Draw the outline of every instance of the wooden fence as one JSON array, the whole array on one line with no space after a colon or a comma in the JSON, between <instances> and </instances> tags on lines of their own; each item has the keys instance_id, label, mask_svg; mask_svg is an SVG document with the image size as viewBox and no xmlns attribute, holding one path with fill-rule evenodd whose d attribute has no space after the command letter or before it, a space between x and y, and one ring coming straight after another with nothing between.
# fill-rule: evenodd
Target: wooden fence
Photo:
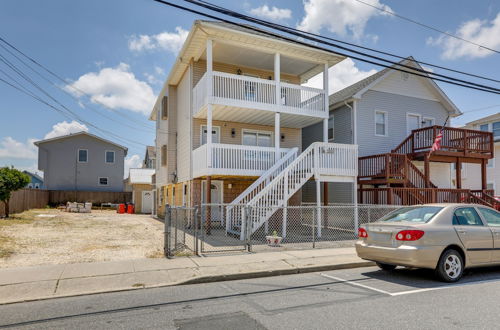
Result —
<instances>
[{"instance_id":1,"label":"wooden fence","mask_svg":"<svg viewBox=\"0 0 500 330\"><path fill-rule=\"evenodd\" d=\"M9 210L11 214L17 213L34 208L42 208L46 207L49 203L49 191L45 190L33 189L22 189L12 193L11 196L9 206ZM0 202L0 217L5 216L5 206L3 202Z\"/></svg>"},{"instance_id":2,"label":"wooden fence","mask_svg":"<svg viewBox=\"0 0 500 330\"><path fill-rule=\"evenodd\" d=\"M12 193L10 201L10 213L12 214L35 208L43 208L48 205L55 206L62 204L64 204L69 201L74 202L90 202L96 205L103 203L128 203L132 201L132 192L119 192L87 191L65 191L30 189L22 189ZM0 202L0 217L5 216L5 206L3 202Z\"/></svg>"},{"instance_id":3,"label":"wooden fence","mask_svg":"<svg viewBox=\"0 0 500 330\"><path fill-rule=\"evenodd\" d=\"M94 204L108 203L112 203L116 204L121 203L128 203L132 201L132 192L117 192L95 191L68 191L50 190L49 205L55 205L64 204L69 201L74 202L78 202L82 203L86 202L90 202Z\"/></svg>"}]
</instances>

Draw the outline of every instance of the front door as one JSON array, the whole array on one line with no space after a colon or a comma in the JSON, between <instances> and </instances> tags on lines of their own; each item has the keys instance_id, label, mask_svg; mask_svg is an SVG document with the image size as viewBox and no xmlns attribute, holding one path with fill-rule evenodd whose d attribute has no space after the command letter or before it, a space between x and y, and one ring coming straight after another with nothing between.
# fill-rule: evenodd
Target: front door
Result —
<instances>
[{"instance_id":1,"label":"front door","mask_svg":"<svg viewBox=\"0 0 500 330\"><path fill-rule=\"evenodd\" d=\"M420 116L415 114L407 114L407 135L410 135L412 131L421 127L420 124Z\"/></svg>"},{"instance_id":2,"label":"front door","mask_svg":"<svg viewBox=\"0 0 500 330\"><path fill-rule=\"evenodd\" d=\"M211 200L210 204L214 204L211 206L209 206L211 210L211 222L218 222L222 223L222 208L223 210L222 201L222 187L223 181L211 181ZM202 181L202 203L206 203L206 181Z\"/></svg>"},{"instance_id":3,"label":"front door","mask_svg":"<svg viewBox=\"0 0 500 330\"><path fill-rule=\"evenodd\" d=\"M150 214L152 211L153 196L153 192L151 191L142 191L142 198L141 213Z\"/></svg>"},{"instance_id":4,"label":"front door","mask_svg":"<svg viewBox=\"0 0 500 330\"><path fill-rule=\"evenodd\" d=\"M493 246L493 240L492 233L489 227L484 225L479 215L473 207L463 207L455 210L453 221L454 227L463 245L465 246L467 258L471 264L477 265L491 262Z\"/></svg>"},{"instance_id":5,"label":"front door","mask_svg":"<svg viewBox=\"0 0 500 330\"><path fill-rule=\"evenodd\" d=\"M220 127L216 126L213 126L212 129L212 143L220 143ZM207 126L203 125L201 129L202 129L201 144L202 145L207 143Z\"/></svg>"}]
</instances>

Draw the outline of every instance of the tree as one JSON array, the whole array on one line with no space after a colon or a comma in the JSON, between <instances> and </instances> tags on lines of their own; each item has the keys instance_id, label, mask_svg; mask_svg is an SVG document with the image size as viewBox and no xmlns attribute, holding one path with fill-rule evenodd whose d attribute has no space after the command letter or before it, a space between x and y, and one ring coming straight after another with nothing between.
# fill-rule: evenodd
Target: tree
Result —
<instances>
[{"instance_id":1,"label":"tree","mask_svg":"<svg viewBox=\"0 0 500 330\"><path fill-rule=\"evenodd\" d=\"M4 202L5 206L5 212L7 219L9 216L9 201L12 192L23 188L31 181L28 175L20 171L13 168L4 167L0 169L0 201Z\"/></svg>"}]
</instances>

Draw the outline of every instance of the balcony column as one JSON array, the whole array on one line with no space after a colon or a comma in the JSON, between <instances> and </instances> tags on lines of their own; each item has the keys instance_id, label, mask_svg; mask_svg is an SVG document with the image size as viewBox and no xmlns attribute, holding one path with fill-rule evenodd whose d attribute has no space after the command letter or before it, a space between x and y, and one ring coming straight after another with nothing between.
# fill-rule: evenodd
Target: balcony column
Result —
<instances>
[{"instance_id":1,"label":"balcony column","mask_svg":"<svg viewBox=\"0 0 500 330\"><path fill-rule=\"evenodd\" d=\"M329 82L328 67L328 63L325 63L324 65L323 76L323 88L325 95L324 102L325 112L328 116L329 112Z\"/></svg>"},{"instance_id":2,"label":"balcony column","mask_svg":"<svg viewBox=\"0 0 500 330\"><path fill-rule=\"evenodd\" d=\"M212 44L212 40L207 38L206 47L206 51L207 73L206 71L207 79L207 93L208 97L207 108L207 137L206 141L207 147L207 167L210 168L212 167L212 132L213 128L212 123L212 102L211 104L212 96L212 82L213 78L212 77L213 65Z\"/></svg>"},{"instance_id":3,"label":"balcony column","mask_svg":"<svg viewBox=\"0 0 500 330\"><path fill-rule=\"evenodd\" d=\"M328 136L329 107L328 80L328 64L326 63L324 64L323 81L323 88L325 95L324 102L325 112L328 116L323 121L323 142L327 143L329 141ZM328 206L329 201L329 197L328 182L323 182L323 205ZM323 213L323 222L325 227L327 226L328 220L327 218L328 216L326 208Z\"/></svg>"},{"instance_id":4,"label":"balcony column","mask_svg":"<svg viewBox=\"0 0 500 330\"><path fill-rule=\"evenodd\" d=\"M276 89L275 92L276 103L275 124L274 140L275 150L275 163L280 159L280 152L279 154L280 147L280 118L281 98L280 75L281 75L280 70L280 53L275 53L274 60L274 76Z\"/></svg>"}]
</instances>

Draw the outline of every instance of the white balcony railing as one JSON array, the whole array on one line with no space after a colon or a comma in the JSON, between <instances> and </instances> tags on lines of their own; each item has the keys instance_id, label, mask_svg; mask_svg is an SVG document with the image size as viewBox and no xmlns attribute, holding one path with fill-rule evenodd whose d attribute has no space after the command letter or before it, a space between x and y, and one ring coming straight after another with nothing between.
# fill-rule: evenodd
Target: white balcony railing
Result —
<instances>
[{"instance_id":1,"label":"white balcony railing","mask_svg":"<svg viewBox=\"0 0 500 330\"><path fill-rule=\"evenodd\" d=\"M205 73L194 88L193 93L194 113L196 113L210 101L211 103L232 106L251 108L304 115L324 117L328 115L328 111L325 107L325 99L326 95L323 90L294 84L280 82L280 99L276 101L276 81L221 72L214 71L212 74L212 95L208 96L208 75Z\"/></svg>"},{"instance_id":2,"label":"white balcony railing","mask_svg":"<svg viewBox=\"0 0 500 330\"><path fill-rule=\"evenodd\" d=\"M201 146L193 151L193 176L196 177L207 175L228 175L259 176L275 164L275 148L269 147L260 147L240 145L222 144L212 144L211 151L211 167L208 166L208 145L206 144ZM279 158L282 158L290 149L281 148Z\"/></svg>"}]
</instances>

